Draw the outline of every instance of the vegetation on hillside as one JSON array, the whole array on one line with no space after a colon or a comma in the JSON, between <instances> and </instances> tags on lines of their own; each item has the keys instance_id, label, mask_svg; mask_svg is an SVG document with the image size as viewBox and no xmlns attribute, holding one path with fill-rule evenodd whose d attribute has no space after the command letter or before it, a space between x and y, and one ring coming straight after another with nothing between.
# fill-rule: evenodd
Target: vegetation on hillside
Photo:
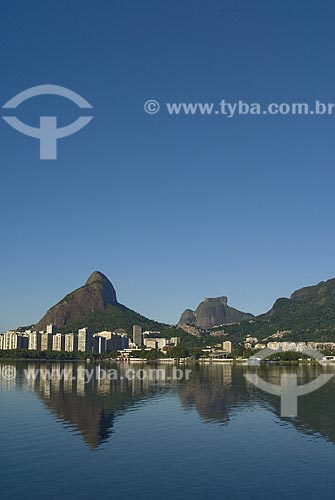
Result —
<instances>
[{"instance_id":1,"label":"vegetation on hillside","mask_svg":"<svg viewBox=\"0 0 335 500\"><path fill-rule=\"evenodd\" d=\"M290 299L284 298L278 299L271 310L267 313L257 317L255 320L243 322L239 325L232 325L225 327L225 332L228 333L229 337L238 340L244 338L248 335L256 336L261 340L279 331L290 331L283 340L305 341L335 341L335 278L326 282L322 282L315 286L304 288L293 293Z\"/></svg>"}]
</instances>

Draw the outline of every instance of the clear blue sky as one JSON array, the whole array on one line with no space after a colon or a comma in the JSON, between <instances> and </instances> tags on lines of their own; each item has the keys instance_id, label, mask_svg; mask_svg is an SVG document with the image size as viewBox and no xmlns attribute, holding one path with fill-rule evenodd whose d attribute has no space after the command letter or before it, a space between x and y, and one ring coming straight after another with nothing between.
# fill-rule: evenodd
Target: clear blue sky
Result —
<instances>
[{"instance_id":1,"label":"clear blue sky","mask_svg":"<svg viewBox=\"0 0 335 500\"><path fill-rule=\"evenodd\" d=\"M143 103L150 98L160 101L195 101L244 100L252 102L335 101L334 38L335 5L333 1L204 0L79 0L35 1L2 0L0 22L1 106L17 93L32 86L49 83L65 86L79 93L94 105L94 121L78 134L59 142L59 157L56 162L38 160L38 141L21 135L0 120L1 210L1 253L0 330L38 321L47 308L84 282L93 270L102 270L116 286L119 301L150 317L173 323L187 306L193 308L206 296L228 295L230 305L255 313L267 311L278 296L288 296L293 290L334 276L334 187L335 117L239 117L229 120L219 117L172 117L163 112L151 117L143 112ZM21 105L17 116L35 126L41 114L57 114L64 125L78 117L78 108L58 97L39 97Z\"/></svg>"}]
</instances>

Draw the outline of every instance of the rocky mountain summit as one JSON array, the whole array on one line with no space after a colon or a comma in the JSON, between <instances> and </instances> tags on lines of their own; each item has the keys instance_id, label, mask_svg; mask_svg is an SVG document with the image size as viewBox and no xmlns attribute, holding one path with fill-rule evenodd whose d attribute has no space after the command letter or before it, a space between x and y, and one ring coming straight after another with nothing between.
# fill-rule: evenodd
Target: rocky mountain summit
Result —
<instances>
[{"instance_id":1,"label":"rocky mountain summit","mask_svg":"<svg viewBox=\"0 0 335 500\"><path fill-rule=\"evenodd\" d=\"M251 319L255 316L249 313L242 312L232 307L228 306L228 300L226 296L214 298L207 298L199 304L195 311L187 308L183 313L179 321L179 326L183 327L187 325L191 325L201 329L208 329L216 326L234 323L238 323L242 321Z\"/></svg>"},{"instance_id":2,"label":"rocky mountain summit","mask_svg":"<svg viewBox=\"0 0 335 500\"><path fill-rule=\"evenodd\" d=\"M89 314L105 311L107 305L117 305L116 292L112 284L105 275L97 271L90 276L85 285L79 288L66 296L57 304L49 309L45 315L34 327L38 330L44 330L48 324L53 324L60 328L64 327L68 324L81 319Z\"/></svg>"}]
</instances>

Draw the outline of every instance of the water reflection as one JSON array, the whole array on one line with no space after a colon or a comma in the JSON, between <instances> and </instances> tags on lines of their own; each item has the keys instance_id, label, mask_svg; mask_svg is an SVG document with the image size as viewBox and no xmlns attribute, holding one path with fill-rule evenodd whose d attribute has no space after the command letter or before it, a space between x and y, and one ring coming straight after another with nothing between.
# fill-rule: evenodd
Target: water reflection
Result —
<instances>
[{"instance_id":1,"label":"water reflection","mask_svg":"<svg viewBox=\"0 0 335 500\"><path fill-rule=\"evenodd\" d=\"M233 416L246 408L261 406L274 414L279 422L286 419L280 419L280 406L279 399L260 390L249 384L244 376L247 367L222 364L200 365L195 364L189 367L192 372L189 380L171 381L173 365L158 365L165 373L165 380L150 380L149 376L141 380L113 380L100 376L93 377L88 383L85 379L85 368L93 368L85 363L71 362L1 362L0 367L7 370L16 369L16 378L0 379L0 390L17 390L34 391L49 411L66 426L70 426L78 431L91 449L96 449L112 435L116 416L128 411L142 401L149 400L153 397L171 392L178 395L184 411L196 411L204 422L214 422L227 425ZM335 443L335 423L334 378L317 392L299 398L299 415L297 419L287 421L299 431L317 436L322 436ZM282 372L293 371L297 374L299 383L305 383L317 377L321 370L320 366L306 366L292 367L273 366L259 368L257 373L272 384L279 384ZM106 363L94 366L99 374L100 369L107 370L112 367L118 370L122 378L122 373L130 366ZM135 368L142 368L145 373L153 366L143 365ZM47 377L46 373L51 373L51 378Z\"/></svg>"}]
</instances>

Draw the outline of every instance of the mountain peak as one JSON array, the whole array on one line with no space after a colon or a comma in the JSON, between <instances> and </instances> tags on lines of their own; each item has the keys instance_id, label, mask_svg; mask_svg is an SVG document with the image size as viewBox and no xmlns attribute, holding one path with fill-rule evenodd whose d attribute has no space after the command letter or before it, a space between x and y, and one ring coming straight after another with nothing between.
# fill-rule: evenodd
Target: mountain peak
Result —
<instances>
[{"instance_id":1,"label":"mountain peak","mask_svg":"<svg viewBox=\"0 0 335 500\"><path fill-rule=\"evenodd\" d=\"M228 300L227 296L221 296L219 297L206 297L204 300L204 302L215 302L219 304L223 304L227 305L228 301Z\"/></svg>"},{"instance_id":2,"label":"mountain peak","mask_svg":"<svg viewBox=\"0 0 335 500\"><path fill-rule=\"evenodd\" d=\"M212 327L224 324L235 323L253 318L253 315L239 311L229 306L227 296L219 296L221 297L205 298L205 300L199 304L195 311L188 309L182 314L179 322L179 326L192 325L204 329L212 328Z\"/></svg>"},{"instance_id":3,"label":"mountain peak","mask_svg":"<svg viewBox=\"0 0 335 500\"><path fill-rule=\"evenodd\" d=\"M51 323L60 328L64 328L68 324L81 320L91 314L96 314L103 313L109 305L118 305L115 289L109 279L99 271L95 271L88 279L85 285L67 295L57 304L48 310L44 317L35 326L36 330L45 330L46 326Z\"/></svg>"},{"instance_id":4,"label":"mountain peak","mask_svg":"<svg viewBox=\"0 0 335 500\"><path fill-rule=\"evenodd\" d=\"M96 271L92 273L86 282L86 285L90 285L90 284L98 282L99 283L106 283L111 284L110 280L102 273L100 271Z\"/></svg>"}]
</instances>

